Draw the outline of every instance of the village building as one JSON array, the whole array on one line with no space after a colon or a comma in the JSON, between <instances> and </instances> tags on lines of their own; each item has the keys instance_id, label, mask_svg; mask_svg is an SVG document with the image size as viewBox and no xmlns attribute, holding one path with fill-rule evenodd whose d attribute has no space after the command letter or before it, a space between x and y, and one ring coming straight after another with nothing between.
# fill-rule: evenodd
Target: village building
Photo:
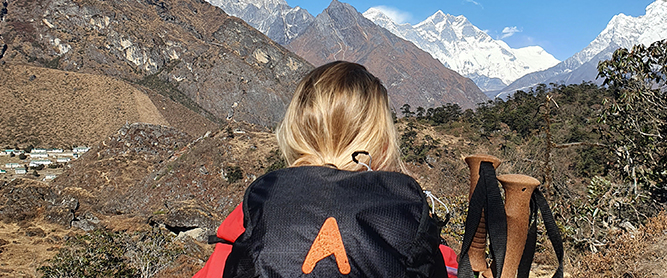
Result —
<instances>
[{"instance_id":1,"label":"village building","mask_svg":"<svg viewBox=\"0 0 667 278\"><path fill-rule=\"evenodd\" d=\"M6 171L6 170L0 169L0 174L8 173Z\"/></svg>"},{"instance_id":2,"label":"village building","mask_svg":"<svg viewBox=\"0 0 667 278\"><path fill-rule=\"evenodd\" d=\"M49 149L48 148L47 153L52 154L57 154L62 153L65 151L62 149L57 149L53 148L55 149Z\"/></svg>"},{"instance_id":3,"label":"village building","mask_svg":"<svg viewBox=\"0 0 667 278\"><path fill-rule=\"evenodd\" d=\"M13 169L21 167L22 166L18 163L6 163L5 166L5 168Z\"/></svg>"},{"instance_id":4,"label":"village building","mask_svg":"<svg viewBox=\"0 0 667 278\"><path fill-rule=\"evenodd\" d=\"M46 174L43 180L45 181L50 180L52 180L56 178L58 176L54 174Z\"/></svg>"},{"instance_id":5,"label":"village building","mask_svg":"<svg viewBox=\"0 0 667 278\"><path fill-rule=\"evenodd\" d=\"M72 151L74 152L72 153L78 154L76 153L81 154L86 152L91 148L84 146L78 146L80 147L75 147Z\"/></svg>"},{"instance_id":6,"label":"village building","mask_svg":"<svg viewBox=\"0 0 667 278\"><path fill-rule=\"evenodd\" d=\"M74 155L75 154L71 151L65 151L62 153L55 154L59 157L73 157Z\"/></svg>"},{"instance_id":7,"label":"village building","mask_svg":"<svg viewBox=\"0 0 667 278\"><path fill-rule=\"evenodd\" d=\"M15 168L15 174L26 174L27 172L26 168L20 167L22 168Z\"/></svg>"},{"instance_id":8,"label":"village building","mask_svg":"<svg viewBox=\"0 0 667 278\"><path fill-rule=\"evenodd\" d=\"M45 153L37 152L32 152L28 154L31 158L47 158L48 156L48 154L44 152Z\"/></svg>"},{"instance_id":9,"label":"village building","mask_svg":"<svg viewBox=\"0 0 667 278\"><path fill-rule=\"evenodd\" d=\"M40 165L47 165L52 164L52 161L50 160L31 160L29 164L29 167L36 167Z\"/></svg>"},{"instance_id":10,"label":"village building","mask_svg":"<svg viewBox=\"0 0 667 278\"><path fill-rule=\"evenodd\" d=\"M47 153L47 150L43 148L36 148L32 149L31 153Z\"/></svg>"},{"instance_id":11,"label":"village building","mask_svg":"<svg viewBox=\"0 0 667 278\"><path fill-rule=\"evenodd\" d=\"M58 157L56 160L57 163L66 163L70 161L72 159L68 157Z\"/></svg>"}]
</instances>

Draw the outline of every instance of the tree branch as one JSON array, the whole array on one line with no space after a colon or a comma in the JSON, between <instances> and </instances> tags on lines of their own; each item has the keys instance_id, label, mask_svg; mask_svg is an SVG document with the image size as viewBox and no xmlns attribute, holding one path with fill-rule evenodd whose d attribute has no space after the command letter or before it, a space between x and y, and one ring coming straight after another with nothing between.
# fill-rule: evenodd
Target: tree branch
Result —
<instances>
[{"instance_id":1,"label":"tree branch","mask_svg":"<svg viewBox=\"0 0 667 278\"><path fill-rule=\"evenodd\" d=\"M579 146L590 146L603 147L607 147L609 146L604 144L598 143L578 142L572 142L574 143L559 144L555 144L554 142L553 147L556 148L561 149L570 147Z\"/></svg>"}]
</instances>

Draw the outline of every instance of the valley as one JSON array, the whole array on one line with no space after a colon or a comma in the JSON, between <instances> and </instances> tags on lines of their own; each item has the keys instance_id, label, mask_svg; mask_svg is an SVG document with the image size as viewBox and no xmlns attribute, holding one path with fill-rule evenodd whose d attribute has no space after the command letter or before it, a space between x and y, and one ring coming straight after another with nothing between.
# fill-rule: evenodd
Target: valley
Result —
<instances>
[{"instance_id":1,"label":"valley","mask_svg":"<svg viewBox=\"0 0 667 278\"><path fill-rule=\"evenodd\" d=\"M360 62L383 81L390 95L407 172L448 206L434 206L440 217L450 211L450 220L440 233L456 252L460 251L468 205L469 170L463 159L477 153L490 154L502 159L497 174L519 173L537 178L552 208L566 247L565 277L665 277L667 218L665 214L664 143L647 135L664 133L664 79L650 79L665 75L664 52L666 42L626 52L653 64L642 78L611 77L624 69L618 60L607 64L608 87L588 77L598 74L597 62L612 58L616 49L665 38L667 2L656 0L641 17L618 15L588 48L561 63L540 48L514 49L487 35L462 16L458 17L439 12L417 25L398 25L373 10L362 13L350 4L334 1L316 17L283 1L231 1L153 0L131 1L36 0L23 2L3 1L0 13L0 149L0 245L0 277L85 277L95 272L104 277L190 277L203 267L214 248L206 239L242 200L246 187L265 173L286 167L273 132L283 115L298 81L316 66L339 59ZM550 277L558 263L542 230L531 277ZM424 34L433 31L441 45L462 50L448 56L443 49L425 44ZM659 119L635 134L628 121L638 125L648 119ZM460 39L443 43L447 33ZM145 257L166 259L146 262ZM488 53L473 47L484 45ZM618 107L642 107L637 111ZM467 44L460 40L480 39ZM479 58L500 53L492 59ZM618 98L625 93L635 98Z\"/></svg>"}]
</instances>

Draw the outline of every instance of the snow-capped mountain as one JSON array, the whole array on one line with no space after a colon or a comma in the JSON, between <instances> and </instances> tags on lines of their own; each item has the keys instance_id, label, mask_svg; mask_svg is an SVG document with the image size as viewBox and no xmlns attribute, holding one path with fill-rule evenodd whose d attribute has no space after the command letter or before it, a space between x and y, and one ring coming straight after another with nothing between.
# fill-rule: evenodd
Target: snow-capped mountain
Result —
<instances>
[{"instance_id":1,"label":"snow-capped mountain","mask_svg":"<svg viewBox=\"0 0 667 278\"><path fill-rule=\"evenodd\" d=\"M471 79L484 91L499 90L524 75L533 72L546 69L555 65L560 62L539 46L533 46L517 49L513 49L501 40L496 40L472 24L463 16L453 16L439 11L420 23L413 26L409 23L401 24L396 23L378 9L371 8L364 13L365 17L396 35L413 43L433 56L449 68Z\"/></svg>"},{"instance_id":2,"label":"snow-capped mountain","mask_svg":"<svg viewBox=\"0 0 667 278\"><path fill-rule=\"evenodd\" d=\"M297 36L310 25L314 18L308 11L297 6L294 8L290 7L285 0L206 0L211 4L219 7L227 13L240 18L278 43L284 45L288 43Z\"/></svg>"},{"instance_id":3,"label":"snow-capped mountain","mask_svg":"<svg viewBox=\"0 0 667 278\"><path fill-rule=\"evenodd\" d=\"M580 83L584 81L594 81L599 84L604 80L596 80L597 72L597 65L599 61L610 59L614 51L619 48L630 48L634 45L641 44L648 45L656 41L667 38L667 0L657 0L646 7L646 15L635 17L629 16L621 13L612 18L605 29L583 50L555 66L546 70L529 74L515 81L499 93L497 97L504 97L518 90L528 88L540 83L546 84L553 83L562 83L567 84Z\"/></svg>"},{"instance_id":4,"label":"snow-capped mountain","mask_svg":"<svg viewBox=\"0 0 667 278\"><path fill-rule=\"evenodd\" d=\"M469 79L448 68L429 54L408 41L402 39L367 19L351 5L334 0L330 4L303 33L286 45L287 49L297 54L316 66L337 60L345 60L362 64L385 84L393 106L397 110L404 104L408 104L412 107L434 108L450 103L456 103L464 109L475 108L477 104L489 101L488 97Z\"/></svg>"}]
</instances>

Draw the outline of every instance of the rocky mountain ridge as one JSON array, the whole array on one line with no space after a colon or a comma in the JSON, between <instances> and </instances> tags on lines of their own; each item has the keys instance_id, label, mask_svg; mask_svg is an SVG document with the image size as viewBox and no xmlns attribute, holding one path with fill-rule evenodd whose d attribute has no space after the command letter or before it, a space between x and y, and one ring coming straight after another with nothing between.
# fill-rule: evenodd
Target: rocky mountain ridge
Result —
<instances>
[{"instance_id":1,"label":"rocky mountain ridge","mask_svg":"<svg viewBox=\"0 0 667 278\"><path fill-rule=\"evenodd\" d=\"M224 0L207 0L213 5L221 8L228 14L241 18L249 24L266 35L279 44L285 45L300 34L314 21L314 17L308 11L297 6L293 8L288 5L286 1L282 0L270 0L266 1L250 0L238 0L234 1Z\"/></svg>"},{"instance_id":2,"label":"rocky mountain ridge","mask_svg":"<svg viewBox=\"0 0 667 278\"><path fill-rule=\"evenodd\" d=\"M227 15L219 9L203 1L185 0L104 1L58 0L41 0L25 2L8 2L0 27L1 61L7 63L23 63L64 70L110 76L152 88L214 121L237 120L272 126L280 119L298 81L312 66L239 19Z\"/></svg>"},{"instance_id":3,"label":"rocky mountain ridge","mask_svg":"<svg viewBox=\"0 0 667 278\"><path fill-rule=\"evenodd\" d=\"M637 17L628 16L621 13L613 17L603 31L585 48L571 57L548 69L529 74L515 81L498 93L496 97L504 97L518 90L522 90L540 83L546 84L553 83L575 84L584 81L590 81L601 84L602 80L596 79L598 62L609 59L615 50L619 48L630 48L634 45L639 44L648 45L661 39L667 38L667 0L657 0L647 6L645 15Z\"/></svg>"},{"instance_id":4,"label":"rocky mountain ridge","mask_svg":"<svg viewBox=\"0 0 667 278\"><path fill-rule=\"evenodd\" d=\"M413 44L398 37L367 19L352 6L333 0L329 7L316 17L314 22L299 36L287 45L287 48L298 54L316 66L337 60L353 61L364 65L384 82L396 110L406 103L414 107L420 106L426 108L441 106L447 103L457 103L464 109L476 107L477 103L489 100L472 81L449 69Z\"/></svg>"},{"instance_id":5,"label":"rocky mountain ridge","mask_svg":"<svg viewBox=\"0 0 667 278\"><path fill-rule=\"evenodd\" d=\"M501 40L496 40L475 26L462 15L454 16L438 11L427 19L413 26L409 23L397 24L378 9L372 8L363 13L365 17L403 39L410 41L423 50L429 53L449 68L473 80L483 91L500 90L515 80L528 73L546 69L560 62L539 46L533 46L516 49L511 48Z\"/></svg>"}]
</instances>

